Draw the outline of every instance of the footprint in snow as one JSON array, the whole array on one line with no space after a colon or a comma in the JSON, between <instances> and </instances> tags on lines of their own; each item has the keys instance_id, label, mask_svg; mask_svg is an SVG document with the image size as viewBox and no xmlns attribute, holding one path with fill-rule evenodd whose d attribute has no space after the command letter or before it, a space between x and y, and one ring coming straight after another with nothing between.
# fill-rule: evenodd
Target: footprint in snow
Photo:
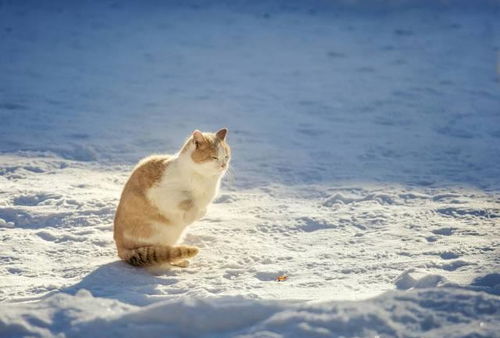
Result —
<instances>
[{"instance_id":1,"label":"footprint in snow","mask_svg":"<svg viewBox=\"0 0 500 338\"><path fill-rule=\"evenodd\" d=\"M448 227L445 227L433 230L432 229L432 233L439 235L450 236L455 232L456 228Z\"/></svg>"},{"instance_id":2,"label":"footprint in snow","mask_svg":"<svg viewBox=\"0 0 500 338\"><path fill-rule=\"evenodd\" d=\"M42 204L51 204L48 200L58 200L62 198L62 196L57 194L56 194L37 193L39 194L31 194L19 196L14 198L13 203L14 205L25 206L34 206Z\"/></svg>"}]
</instances>

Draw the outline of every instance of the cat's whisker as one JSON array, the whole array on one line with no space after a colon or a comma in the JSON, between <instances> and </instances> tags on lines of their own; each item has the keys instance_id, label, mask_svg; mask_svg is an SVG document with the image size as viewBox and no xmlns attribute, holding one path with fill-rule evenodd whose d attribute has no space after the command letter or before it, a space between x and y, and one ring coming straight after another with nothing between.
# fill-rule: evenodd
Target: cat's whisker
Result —
<instances>
[{"instance_id":1,"label":"cat's whisker","mask_svg":"<svg viewBox=\"0 0 500 338\"><path fill-rule=\"evenodd\" d=\"M234 185L235 181L235 176L234 171L232 167L229 167L226 172L225 177L226 175L226 179L227 185L232 186Z\"/></svg>"}]
</instances>

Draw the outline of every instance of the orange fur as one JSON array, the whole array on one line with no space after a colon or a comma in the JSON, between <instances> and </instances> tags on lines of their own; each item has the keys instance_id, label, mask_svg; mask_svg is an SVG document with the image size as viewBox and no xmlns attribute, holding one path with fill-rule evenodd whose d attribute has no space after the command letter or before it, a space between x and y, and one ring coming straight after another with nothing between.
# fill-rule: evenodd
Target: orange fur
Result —
<instances>
[{"instance_id":1,"label":"orange fur","mask_svg":"<svg viewBox=\"0 0 500 338\"><path fill-rule=\"evenodd\" d=\"M138 164L124 187L114 220L114 238L118 248L118 253L122 259L120 248L129 249L138 248L138 244L124 237L124 231L127 230L131 237L148 237L152 235L153 231L151 224L152 221L160 221L168 224L168 220L162 215L156 207L152 206L146 198L145 191L158 181L168 164L168 156L153 155L143 160Z\"/></svg>"}]
</instances>

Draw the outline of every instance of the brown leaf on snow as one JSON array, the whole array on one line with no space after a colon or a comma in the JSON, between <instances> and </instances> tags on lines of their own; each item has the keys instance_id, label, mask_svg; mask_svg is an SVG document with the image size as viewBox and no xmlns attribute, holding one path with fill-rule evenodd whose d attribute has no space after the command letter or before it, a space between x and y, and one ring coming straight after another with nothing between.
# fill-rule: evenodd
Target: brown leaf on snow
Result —
<instances>
[{"instance_id":1,"label":"brown leaf on snow","mask_svg":"<svg viewBox=\"0 0 500 338\"><path fill-rule=\"evenodd\" d=\"M285 281L289 278L288 277L287 275L283 275L276 277L276 279L275 280L279 282Z\"/></svg>"}]
</instances>

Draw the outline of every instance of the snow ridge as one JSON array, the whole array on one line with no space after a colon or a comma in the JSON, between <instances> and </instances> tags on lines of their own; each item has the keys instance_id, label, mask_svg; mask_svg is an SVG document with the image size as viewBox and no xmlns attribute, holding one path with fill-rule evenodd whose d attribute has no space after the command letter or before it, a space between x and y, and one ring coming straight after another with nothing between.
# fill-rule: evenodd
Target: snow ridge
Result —
<instances>
[{"instance_id":1,"label":"snow ridge","mask_svg":"<svg viewBox=\"0 0 500 338\"><path fill-rule=\"evenodd\" d=\"M47 337L63 334L70 337L136 337L146 331L150 337L178 336L187 337L225 337L274 336L278 333L286 337L319 336L345 337L384 336L411 337L434 336L462 337L472 335L493 337L498 331L498 312L500 308L500 298L492 295L452 288L441 288L399 292L393 291L369 300L356 302L332 302L312 304L296 304L284 301L267 301L246 299L242 297L192 298L159 302L142 308L128 305L112 300L94 297L83 288L73 296L62 294L53 295L38 303L10 304L0 316L0 335L7 336L33 335Z\"/></svg>"}]
</instances>

